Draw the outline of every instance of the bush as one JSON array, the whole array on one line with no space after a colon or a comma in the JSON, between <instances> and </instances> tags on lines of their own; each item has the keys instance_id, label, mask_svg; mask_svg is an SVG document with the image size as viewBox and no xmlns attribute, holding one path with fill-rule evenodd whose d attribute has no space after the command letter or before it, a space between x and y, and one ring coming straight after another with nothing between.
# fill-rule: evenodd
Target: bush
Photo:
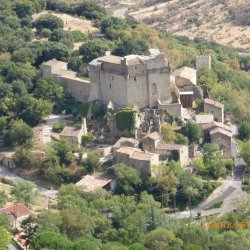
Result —
<instances>
[{"instance_id":1,"label":"bush","mask_svg":"<svg viewBox=\"0 0 250 250\"><path fill-rule=\"evenodd\" d=\"M118 130L121 131L128 131L132 137L135 133L136 119L136 111L130 108L126 108L119 110L115 115L116 121L116 125Z\"/></svg>"},{"instance_id":2,"label":"bush","mask_svg":"<svg viewBox=\"0 0 250 250\"><path fill-rule=\"evenodd\" d=\"M87 144L88 143L89 143L93 142L94 138L93 134L89 133L86 135L82 136L82 144L83 146Z\"/></svg>"},{"instance_id":3,"label":"bush","mask_svg":"<svg viewBox=\"0 0 250 250\"><path fill-rule=\"evenodd\" d=\"M53 126L53 130L52 128L53 132L58 133L59 133L63 130L66 125L65 123L55 122Z\"/></svg>"},{"instance_id":4,"label":"bush","mask_svg":"<svg viewBox=\"0 0 250 250\"><path fill-rule=\"evenodd\" d=\"M40 16L33 24L36 29L40 32L44 29L48 29L52 31L56 29L63 28L64 26L63 20L60 18L51 14L47 14Z\"/></svg>"}]
</instances>

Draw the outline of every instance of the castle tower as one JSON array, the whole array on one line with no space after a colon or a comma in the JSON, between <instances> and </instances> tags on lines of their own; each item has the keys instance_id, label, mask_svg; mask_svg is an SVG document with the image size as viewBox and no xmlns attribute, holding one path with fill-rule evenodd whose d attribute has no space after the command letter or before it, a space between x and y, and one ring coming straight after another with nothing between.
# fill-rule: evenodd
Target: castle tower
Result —
<instances>
[{"instance_id":1,"label":"castle tower","mask_svg":"<svg viewBox=\"0 0 250 250\"><path fill-rule=\"evenodd\" d=\"M211 70L211 56L209 55L199 55L201 56L197 56L196 60L196 64L197 76L199 76L202 68L206 68L210 70Z\"/></svg>"}]
</instances>

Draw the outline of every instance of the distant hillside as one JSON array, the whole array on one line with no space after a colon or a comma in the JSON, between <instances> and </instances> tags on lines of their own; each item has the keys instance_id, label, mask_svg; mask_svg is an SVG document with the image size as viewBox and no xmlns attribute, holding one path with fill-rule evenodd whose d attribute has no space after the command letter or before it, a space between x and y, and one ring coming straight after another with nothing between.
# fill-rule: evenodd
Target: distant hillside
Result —
<instances>
[{"instance_id":1,"label":"distant hillside","mask_svg":"<svg viewBox=\"0 0 250 250\"><path fill-rule=\"evenodd\" d=\"M161 28L173 34L186 36L192 39L197 37L218 42L224 45L232 46L238 50L250 53L250 5L249 1L243 0L162 0L141 0L139 1L126 0L117 2L130 6L128 14L135 18L153 26ZM110 0L109 3L116 4L116 0Z\"/></svg>"}]
</instances>

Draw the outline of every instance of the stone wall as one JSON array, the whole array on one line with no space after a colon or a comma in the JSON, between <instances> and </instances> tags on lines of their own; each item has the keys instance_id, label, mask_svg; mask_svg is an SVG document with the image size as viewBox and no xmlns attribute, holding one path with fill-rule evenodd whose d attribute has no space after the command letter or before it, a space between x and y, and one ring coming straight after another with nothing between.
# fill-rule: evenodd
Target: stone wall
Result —
<instances>
[{"instance_id":1,"label":"stone wall","mask_svg":"<svg viewBox=\"0 0 250 250\"><path fill-rule=\"evenodd\" d=\"M73 79L64 77L62 76L57 76L57 78L59 81L63 86L71 95L73 97L78 101L83 102L88 102L91 88L91 86L90 82L82 80L83 79L77 78Z\"/></svg>"},{"instance_id":2,"label":"stone wall","mask_svg":"<svg viewBox=\"0 0 250 250\"><path fill-rule=\"evenodd\" d=\"M219 122L224 123L224 108L218 107L217 106L206 103L204 103L204 112L209 114L213 114L214 118L215 121Z\"/></svg>"},{"instance_id":3,"label":"stone wall","mask_svg":"<svg viewBox=\"0 0 250 250\"><path fill-rule=\"evenodd\" d=\"M232 158L232 138L226 135L220 133L216 133L216 134L211 135L211 143L219 145L219 146L223 151L228 158Z\"/></svg>"}]
</instances>

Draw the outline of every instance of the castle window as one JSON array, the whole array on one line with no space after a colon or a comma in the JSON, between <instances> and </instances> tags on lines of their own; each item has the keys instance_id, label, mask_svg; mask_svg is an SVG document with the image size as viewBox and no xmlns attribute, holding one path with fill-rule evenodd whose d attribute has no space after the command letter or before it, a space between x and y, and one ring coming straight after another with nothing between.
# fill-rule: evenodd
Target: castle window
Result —
<instances>
[{"instance_id":1,"label":"castle window","mask_svg":"<svg viewBox=\"0 0 250 250\"><path fill-rule=\"evenodd\" d=\"M157 93L157 87L155 83L153 83L151 87L152 95L156 95Z\"/></svg>"},{"instance_id":2,"label":"castle window","mask_svg":"<svg viewBox=\"0 0 250 250\"><path fill-rule=\"evenodd\" d=\"M135 66L135 69L137 69L137 66Z\"/></svg>"},{"instance_id":3,"label":"castle window","mask_svg":"<svg viewBox=\"0 0 250 250\"><path fill-rule=\"evenodd\" d=\"M111 85L110 83L109 86L110 90L112 86Z\"/></svg>"},{"instance_id":4,"label":"castle window","mask_svg":"<svg viewBox=\"0 0 250 250\"><path fill-rule=\"evenodd\" d=\"M134 77L134 81L138 80L136 78L136 77Z\"/></svg>"}]
</instances>

